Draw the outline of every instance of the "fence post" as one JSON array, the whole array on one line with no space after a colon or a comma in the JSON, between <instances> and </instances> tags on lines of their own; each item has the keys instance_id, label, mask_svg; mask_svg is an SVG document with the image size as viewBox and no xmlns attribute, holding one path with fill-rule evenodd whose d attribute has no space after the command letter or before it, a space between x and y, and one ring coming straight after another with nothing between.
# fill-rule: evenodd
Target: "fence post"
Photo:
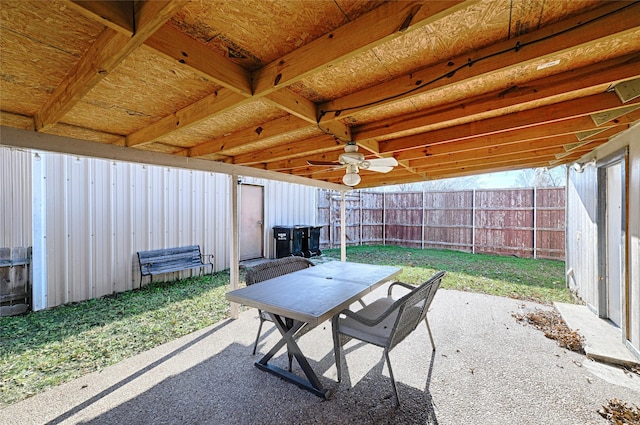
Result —
<instances>
[{"instance_id":1,"label":"fence post","mask_svg":"<svg viewBox=\"0 0 640 425\"><path fill-rule=\"evenodd\" d=\"M359 206L359 224L360 222L359 229L359 238L360 242L359 245L362 246L363 244L363 222L362 224L363 215L362 210L363 212L363 207L362 205L364 193L360 191L358 192L359 198L358 196Z\"/></svg>"},{"instance_id":2,"label":"fence post","mask_svg":"<svg viewBox=\"0 0 640 425\"><path fill-rule=\"evenodd\" d=\"M472 229L471 227L472 235L472 253L475 254L476 252L475 236L476 218L476 189L472 189Z\"/></svg>"},{"instance_id":3,"label":"fence post","mask_svg":"<svg viewBox=\"0 0 640 425\"><path fill-rule=\"evenodd\" d=\"M341 191L341 260L342 262L346 261L346 196L345 191Z\"/></svg>"},{"instance_id":4,"label":"fence post","mask_svg":"<svg viewBox=\"0 0 640 425\"><path fill-rule=\"evenodd\" d=\"M386 246L386 192L383 192L383 206L382 227L382 238L383 246Z\"/></svg>"},{"instance_id":5,"label":"fence post","mask_svg":"<svg viewBox=\"0 0 640 425\"><path fill-rule=\"evenodd\" d=\"M533 189L533 246L533 258L537 260L537 189L535 186Z\"/></svg>"},{"instance_id":6,"label":"fence post","mask_svg":"<svg viewBox=\"0 0 640 425\"><path fill-rule=\"evenodd\" d=\"M422 218L421 239L421 249L425 249L425 238L426 216L426 197L425 190L423 187L422 194Z\"/></svg>"}]
</instances>

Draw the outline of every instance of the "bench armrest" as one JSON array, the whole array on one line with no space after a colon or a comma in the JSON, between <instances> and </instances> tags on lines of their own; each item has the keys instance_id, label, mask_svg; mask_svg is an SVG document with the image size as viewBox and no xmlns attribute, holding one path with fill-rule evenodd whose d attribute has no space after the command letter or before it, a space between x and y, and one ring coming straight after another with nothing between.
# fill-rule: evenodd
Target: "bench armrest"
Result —
<instances>
[{"instance_id":1,"label":"bench armrest","mask_svg":"<svg viewBox=\"0 0 640 425\"><path fill-rule=\"evenodd\" d=\"M201 254L201 260L203 264L206 263L211 264L213 267L213 263L212 261L214 257L214 255L212 254ZM208 258L208 261L205 260Z\"/></svg>"},{"instance_id":2,"label":"bench armrest","mask_svg":"<svg viewBox=\"0 0 640 425\"><path fill-rule=\"evenodd\" d=\"M151 272L149 270L153 263L151 262L147 262L145 263L140 263L140 265L141 273L144 274L143 270L144 268L147 274Z\"/></svg>"}]
</instances>

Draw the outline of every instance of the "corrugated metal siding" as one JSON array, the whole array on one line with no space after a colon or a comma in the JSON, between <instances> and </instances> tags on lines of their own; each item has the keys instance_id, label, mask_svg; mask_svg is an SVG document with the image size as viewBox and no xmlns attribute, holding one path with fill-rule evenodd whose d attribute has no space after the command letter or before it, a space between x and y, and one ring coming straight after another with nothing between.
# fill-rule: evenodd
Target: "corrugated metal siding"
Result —
<instances>
[{"instance_id":1,"label":"corrugated metal siding","mask_svg":"<svg viewBox=\"0 0 640 425\"><path fill-rule=\"evenodd\" d=\"M50 154L47 168L48 224L47 253L49 269L49 306L87 299L134 288L141 285L136 251L194 244L200 245L204 254L213 253L216 271L229 267L229 235L230 223L228 175L82 158L78 162L72 157ZM273 248L271 227L284 223L315 225L315 188L284 183L251 179L253 184L263 184L265 190L265 208L265 252L271 256ZM173 273L173 277L188 277L192 272Z\"/></svg>"},{"instance_id":2,"label":"corrugated metal siding","mask_svg":"<svg viewBox=\"0 0 640 425\"><path fill-rule=\"evenodd\" d=\"M640 128L636 127L636 130L630 142L629 157L629 194L628 198L629 202L629 263L627 267L629 275L629 280L630 284L629 291L630 308L629 317L629 333L628 338L636 351L636 353L640 353Z\"/></svg>"},{"instance_id":3,"label":"corrugated metal siding","mask_svg":"<svg viewBox=\"0 0 640 425\"><path fill-rule=\"evenodd\" d=\"M24 172L31 176L31 161L34 154L6 147L0 147L0 194L0 201L3 205L0 209L0 247L28 247L32 245L32 230L31 226L32 206L32 200L31 178L23 178Z\"/></svg>"},{"instance_id":4,"label":"corrugated metal siding","mask_svg":"<svg viewBox=\"0 0 640 425\"><path fill-rule=\"evenodd\" d=\"M25 259L30 257L32 242L32 228L31 224L32 210L31 193L32 195L31 179L21 179L21 169L31 170L32 154L11 148L0 147L0 260L19 261L21 265L6 266L0 267L0 316L18 314L26 311L33 302L31 294L29 277L32 265L22 263Z\"/></svg>"},{"instance_id":5,"label":"corrugated metal siding","mask_svg":"<svg viewBox=\"0 0 640 425\"><path fill-rule=\"evenodd\" d=\"M596 167L587 167L579 174L570 169L567 190L567 218L566 261L568 286L598 314L607 314L599 311L599 289L602 284L598 270L598 176ZM628 282L625 307L629 310L624 312L627 327L626 338L635 354L640 358L640 126L636 125L597 150L599 161L618 154L628 148L628 165L627 169L628 187L626 198L628 206L627 221L628 250L626 267Z\"/></svg>"},{"instance_id":6,"label":"corrugated metal siding","mask_svg":"<svg viewBox=\"0 0 640 425\"><path fill-rule=\"evenodd\" d=\"M215 270L228 269L230 262L230 236L231 219L229 185L231 176L212 173L53 154L42 154L45 184L42 193L32 194L31 153L2 148L0 154L3 199L7 200L0 209L1 239L3 246L30 246L32 239L31 223L33 196L43 196L46 200L46 308L136 288L141 284L136 251L194 244L200 245L204 253L214 253ZM316 224L316 188L251 178L251 183L265 186L265 255L274 257L273 226L279 224ZM167 279L190 276L189 271L166 276Z\"/></svg>"},{"instance_id":7,"label":"corrugated metal siding","mask_svg":"<svg viewBox=\"0 0 640 425\"><path fill-rule=\"evenodd\" d=\"M567 189L566 260L566 265L568 272L568 287L575 292L597 312L598 306L598 247L597 216L597 173L595 167L586 167L583 173L579 174L570 169Z\"/></svg>"}]
</instances>

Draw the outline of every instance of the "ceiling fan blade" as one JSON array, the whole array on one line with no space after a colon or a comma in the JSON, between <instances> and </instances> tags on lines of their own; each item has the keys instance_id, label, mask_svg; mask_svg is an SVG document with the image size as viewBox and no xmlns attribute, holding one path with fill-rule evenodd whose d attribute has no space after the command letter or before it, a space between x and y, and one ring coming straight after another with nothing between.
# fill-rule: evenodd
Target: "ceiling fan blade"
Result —
<instances>
[{"instance_id":1,"label":"ceiling fan blade","mask_svg":"<svg viewBox=\"0 0 640 425\"><path fill-rule=\"evenodd\" d=\"M370 163L369 170L373 167L381 166L382 167L394 167L398 165L398 163L396 159L392 157L387 157L389 158L376 158L368 160L366 160Z\"/></svg>"},{"instance_id":2,"label":"ceiling fan blade","mask_svg":"<svg viewBox=\"0 0 640 425\"><path fill-rule=\"evenodd\" d=\"M394 167L388 166L383 166L373 165L366 169L369 171L372 171L382 173L387 173L393 170Z\"/></svg>"},{"instance_id":3,"label":"ceiling fan blade","mask_svg":"<svg viewBox=\"0 0 640 425\"><path fill-rule=\"evenodd\" d=\"M313 171L312 173L315 175L315 174L319 174L329 172L340 170L345 168L345 166L339 165L337 166L329 167L321 169L320 168Z\"/></svg>"},{"instance_id":4,"label":"ceiling fan blade","mask_svg":"<svg viewBox=\"0 0 640 425\"><path fill-rule=\"evenodd\" d=\"M336 161L318 161L308 160L307 163L312 166L338 166L342 165L338 162Z\"/></svg>"}]
</instances>

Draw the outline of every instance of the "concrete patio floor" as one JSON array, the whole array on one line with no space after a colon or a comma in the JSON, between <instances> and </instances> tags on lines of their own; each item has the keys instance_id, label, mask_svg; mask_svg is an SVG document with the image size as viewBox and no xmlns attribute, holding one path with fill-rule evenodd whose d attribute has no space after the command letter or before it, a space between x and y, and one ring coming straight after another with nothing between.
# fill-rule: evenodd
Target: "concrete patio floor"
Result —
<instances>
[{"instance_id":1,"label":"concrete patio floor","mask_svg":"<svg viewBox=\"0 0 640 425\"><path fill-rule=\"evenodd\" d=\"M549 307L510 299L457 291L439 290L428 314L438 349L433 353L423 324L390 354L403 406L395 409L387 368L383 364L382 349L350 342L345 346L347 371L340 385L336 381L330 324L326 323L303 336L299 342L324 384L336 390L331 399L325 401L252 365L260 356L251 356L251 349L258 323L256 310L243 311L237 320L227 320L5 408L0 413L0 424L240 424L609 424L596 411L613 398L632 403L640 401L640 377L610 366L596 363L582 355L565 350L534 328L517 323L511 314ZM266 326L266 334L258 347L263 354L278 338L272 325ZM283 351L275 360L286 366L286 355Z\"/></svg>"}]
</instances>

